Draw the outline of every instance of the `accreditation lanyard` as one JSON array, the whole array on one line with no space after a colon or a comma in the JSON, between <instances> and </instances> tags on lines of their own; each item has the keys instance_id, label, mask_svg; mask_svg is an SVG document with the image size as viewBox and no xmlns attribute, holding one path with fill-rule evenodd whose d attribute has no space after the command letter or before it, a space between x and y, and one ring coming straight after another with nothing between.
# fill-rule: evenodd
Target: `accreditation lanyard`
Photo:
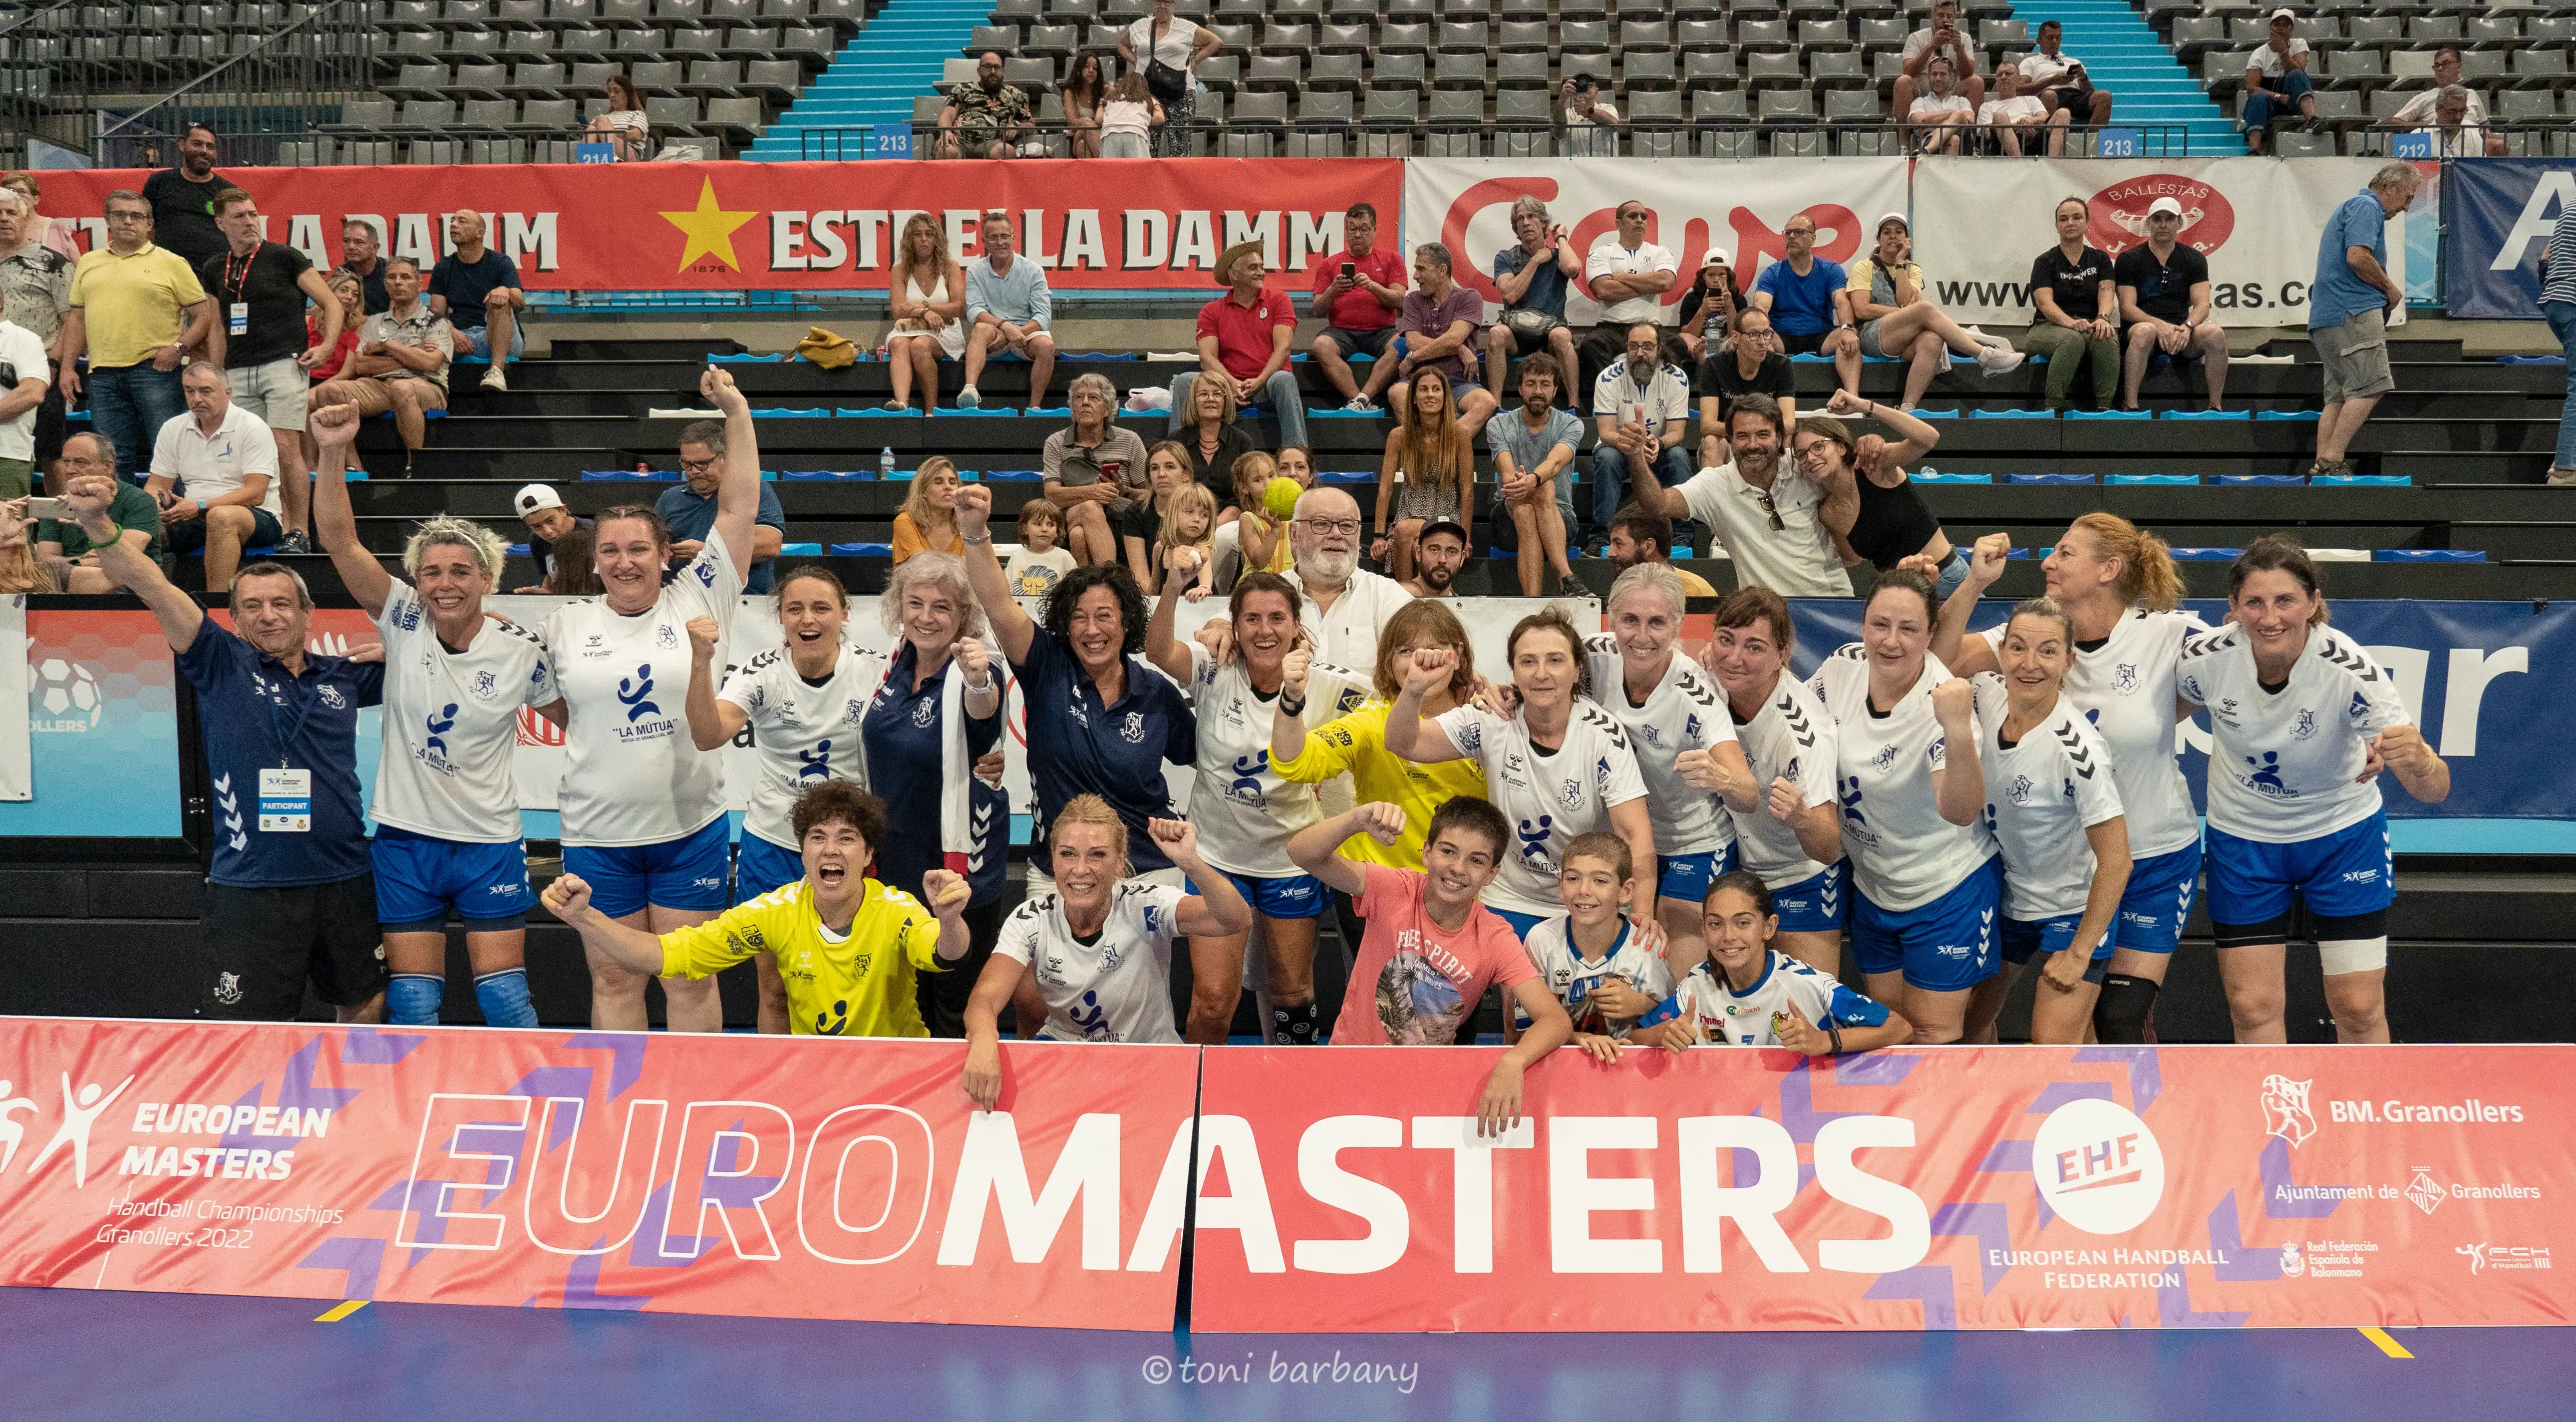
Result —
<instances>
[{"instance_id":1,"label":"accreditation lanyard","mask_svg":"<svg viewBox=\"0 0 2576 1422\"><path fill-rule=\"evenodd\" d=\"M227 317L228 334L238 336L248 334L249 305L245 298L247 281L260 250L255 248L243 261L238 276L234 273L232 256L228 251L225 255L221 286L228 298Z\"/></svg>"},{"instance_id":2,"label":"accreditation lanyard","mask_svg":"<svg viewBox=\"0 0 2576 1422\"><path fill-rule=\"evenodd\" d=\"M292 748L304 729L319 698L318 692L301 699L290 720L281 716L276 696L262 696L262 703L280 752L280 765L274 769L263 768L259 774L257 809L259 829L268 833L309 833L312 809L312 770L292 768ZM298 680L288 676L282 686L295 689Z\"/></svg>"}]
</instances>

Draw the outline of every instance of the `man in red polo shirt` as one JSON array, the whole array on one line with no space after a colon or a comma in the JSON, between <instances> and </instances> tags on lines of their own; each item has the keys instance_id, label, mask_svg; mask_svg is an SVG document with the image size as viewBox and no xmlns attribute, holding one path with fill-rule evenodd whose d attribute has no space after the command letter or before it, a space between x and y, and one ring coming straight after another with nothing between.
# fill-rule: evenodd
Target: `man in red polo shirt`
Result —
<instances>
[{"instance_id":1,"label":"man in red polo shirt","mask_svg":"<svg viewBox=\"0 0 2576 1422\"><path fill-rule=\"evenodd\" d=\"M1406 291L1407 275L1400 251L1377 249L1374 244L1376 216L1371 204L1357 203L1345 215L1345 251L1317 262L1313 284L1314 311L1328 323L1309 348L1314 361L1354 412L1375 413L1376 403L1364 395L1346 360L1359 353L1383 361Z\"/></svg>"},{"instance_id":2,"label":"man in red polo shirt","mask_svg":"<svg viewBox=\"0 0 2576 1422\"><path fill-rule=\"evenodd\" d=\"M1233 386L1238 406L1257 403L1271 409L1279 421L1281 445L1307 445L1302 395L1289 368L1290 347L1298 317L1288 292L1263 289L1267 273L1260 241L1246 241L1227 248L1218 259L1213 273L1228 292L1200 310L1196 330L1202 368L1176 377L1171 387L1172 409L1169 428L1176 433L1181 428L1196 380L1204 377L1228 380Z\"/></svg>"}]
</instances>

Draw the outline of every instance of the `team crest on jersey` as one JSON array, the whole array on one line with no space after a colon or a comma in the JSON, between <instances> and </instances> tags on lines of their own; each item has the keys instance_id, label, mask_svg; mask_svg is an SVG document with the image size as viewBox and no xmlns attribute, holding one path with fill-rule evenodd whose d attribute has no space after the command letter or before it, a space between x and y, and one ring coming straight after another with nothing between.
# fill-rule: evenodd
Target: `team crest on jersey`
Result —
<instances>
[{"instance_id":1,"label":"team crest on jersey","mask_svg":"<svg viewBox=\"0 0 2576 1422\"><path fill-rule=\"evenodd\" d=\"M1129 712L1118 732L1122 739L1132 745L1141 744L1144 737L1144 723L1141 712Z\"/></svg>"},{"instance_id":2,"label":"team crest on jersey","mask_svg":"<svg viewBox=\"0 0 2576 1422\"><path fill-rule=\"evenodd\" d=\"M243 994L238 974L230 972L220 973L213 995L218 1002L226 1006L237 1005L242 1001Z\"/></svg>"},{"instance_id":3,"label":"team crest on jersey","mask_svg":"<svg viewBox=\"0 0 2576 1422\"><path fill-rule=\"evenodd\" d=\"M926 697L917 703L911 718L915 726L926 729L933 725L938 715L938 706ZM852 707L855 711L856 705L855 701Z\"/></svg>"},{"instance_id":4,"label":"team crest on jersey","mask_svg":"<svg viewBox=\"0 0 2576 1422\"><path fill-rule=\"evenodd\" d=\"M345 698L336 686L325 683L320 689L319 696L324 705L335 711L346 709L348 704Z\"/></svg>"},{"instance_id":5,"label":"team crest on jersey","mask_svg":"<svg viewBox=\"0 0 2576 1422\"><path fill-rule=\"evenodd\" d=\"M1637 730L1639 737L1648 744L1658 746L1662 745L1660 729L1656 726L1650 723L1639 726ZM1696 717L1691 718L1689 730L1696 730Z\"/></svg>"},{"instance_id":6,"label":"team crest on jersey","mask_svg":"<svg viewBox=\"0 0 2576 1422\"><path fill-rule=\"evenodd\" d=\"M2294 740L2303 741L2309 740L2316 734L2317 722L2312 710L2307 708L2301 708L2295 717L2292 734Z\"/></svg>"},{"instance_id":7,"label":"team crest on jersey","mask_svg":"<svg viewBox=\"0 0 2576 1422\"><path fill-rule=\"evenodd\" d=\"M1899 756L1899 749L1893 744L1887 744L1872 758L1872 764L1882 772L1892 769Z\"/></svg>"},{"instance_id":8,"label":"team crest on jersey","mask_svg":"<svg viewBox=\"0 0 2576 1422\"><path fill-rule=\"evenodd\" d=\"M856 726L863 722L866 706L861 700L853 698L847 701L845 707L845 718L848 724ZM930 723L922 721L923 726Z\"/></svg>"},{"instance_id":9,"label":"team crest on jersey","mask_svg":"<svg viewBox=\"0 0 2576 1422\"><path fill-rule=\"evenodd\" d=\"M678 643L678 635L676 629L670 624L666 622L658 625L656 631L656 643L663 648L675 648Z\"/></svg>"},{"instance_id":10,"label":"team crest on jersey","mask_svg":"<svg viewBox=\"0 0 2576 1422\"><path fill-rule=\"evenodd\" d=\"M488 670L477 674L471 686L472 693L479 698L488 699L496 693L498 688L497 677Z\"/></svg>"},{"instance_id":11,"label":"team crest on jersey","mask_svg":"<svg viewBox=\"0 0 2576 1422\"><path fill-rule=\"evenodd\" d=\"M2144 685L2139 666L2133 663L2122 663L2117 665L2114 675L2114 688L2116 693L2123 696L2133 695Z\"/></svg>"},{"instance_id":12,"label":"team crest on jersey","mask_svg":"<svg viewBox=\"0 0 2576 1422\"><path fill-rule=\"evenodd\" d=\"M2007 796L2011 802L2017 806L2027 806L2031 801L2031 797L2034 786L2029 776L2021 775L2016 777L2008 789Z\"/></svg>"},{"instance_id":13,"label":"team crest on jersey","mask_svg":"<svg viewBox=\"0 0 2576 1422\"><path fill-rule=\"evenodd\" d=\"M1579 809L1581 805L1581 782L1577 778L1569 777L1562 782L1562 799L1569 810Z\"/></svg>"}]
</instances>

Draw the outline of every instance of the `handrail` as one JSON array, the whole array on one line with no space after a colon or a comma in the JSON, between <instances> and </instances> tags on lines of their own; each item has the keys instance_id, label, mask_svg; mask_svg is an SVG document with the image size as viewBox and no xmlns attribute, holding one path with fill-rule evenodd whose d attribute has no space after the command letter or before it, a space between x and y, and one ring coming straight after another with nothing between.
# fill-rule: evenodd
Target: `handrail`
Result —
<instances>
[{"instance_id":1,"label":"handrail","mask_svg":"<svg viewBox=\"0 0 2576 1422\"><path fill-rule=\"evenodd\" d=\"M1561 136L1570 130L1553 121L1522 122L1487 118L1382 120L1372 122L1362 112L1345 119L1194 119L1188 127L1195 134L1221 134L1231 132L1385 135L1495 134ZM1838 121L1815 115L1790 119L1628 120L1583 133L1604 148L1597 156L1612 156L1625 134L1676 136L1709 133L1766 134L1787 133L1896 135L1898 155L1914 152L1901 140L1905 130L1929 127L1886 120ZM2137 157L2181 157L2190 155L2190 125L2183 123L2114 123L2103 125L2072 125L2065 129L2024 130L2021 136L2026 150L2044 150L2049 135L2062 131L2070 137L2123 131L2138 135ZM847 125L797 128L798 157L810 162L877 158L878 126ZM910 127L913 159L928 158L941 132L936 120L899 120L881 127ZM1062 120L1020 124L1021 140L1063 138L1073 127Z\"/></svg>"},{"instance_id":2,"label":"handrail","mask_svg":"<svg viewBox=\"0 0 2576 1422\"><path fill-rule=\"evenodd\" d=\"M338 7L353 4L363 7L366 0L325 0L282 28L261 37L257 43L223 61L175 89L154 99L101 130L96 136L97 142L112 138L129 125L199 87L238 64L260 55L272 44L291 35L320 19Z\"/></svg>"}]
</instances>

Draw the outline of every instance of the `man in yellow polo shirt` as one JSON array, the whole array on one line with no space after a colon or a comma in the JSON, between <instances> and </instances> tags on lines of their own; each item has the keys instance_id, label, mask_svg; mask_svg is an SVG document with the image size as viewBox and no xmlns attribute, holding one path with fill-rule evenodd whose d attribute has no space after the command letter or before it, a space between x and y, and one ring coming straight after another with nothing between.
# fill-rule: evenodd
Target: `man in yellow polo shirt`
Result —
<instances>
[{"instance_id":1,"label":"man in yellow polo shirt","mask_svg":"<svg viewBox=\"0 0 2576 1422\"><path fill-rule=\"evenodd\" d=\"M968 953L971 937L963 918L972 892L964 877L941 868L924 875L923 900L863 875L885 833L885 802L844 780L825 780L800 795L790 811L806 872L801 880L737 906L704 923L659 936L610 918L590 906L590 887L576 875L558 876L542 895L546 908L581 934L586 947L637 973L697 979L766 952L773 957L786 984L792 1033L807 1035L929 1037L916 1001L916 971L943 971Z\"/></svg>"},{"instance_id":2,"label":"man in yellow polo shirt","mask_svg":"<svg viewBox=\"0 0 2576 1422\"><path fill-rule=\"evenodd\" d=\"M165 423L185 413L180 373L188 350L207 339L218 313L184 258L153 244L153 208L139 193L118 189L105 200L109 244L83 255L74 271L62 333L66 399L79 393L68 370L85 353L90 357L87 378L92 425L119 450L127 475L146 470L155 438Z\"/></svg>"}]
</instances>

